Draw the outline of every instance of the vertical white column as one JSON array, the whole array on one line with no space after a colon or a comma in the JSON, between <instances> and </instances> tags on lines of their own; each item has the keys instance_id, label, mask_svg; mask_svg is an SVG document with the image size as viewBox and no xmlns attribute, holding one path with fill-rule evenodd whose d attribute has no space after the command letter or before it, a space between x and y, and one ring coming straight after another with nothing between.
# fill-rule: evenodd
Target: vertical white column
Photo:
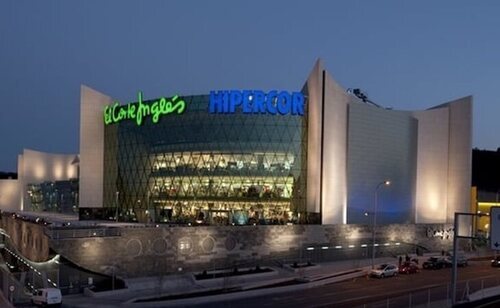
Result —
<instances>
[{"instance_id":1,"label":"vertical white column","mask_svg":"<svg viewBox=\"0 0 500 308\"><path fill-rule=\"evenodd\" d=\"M103 182L104 148L104 124L103 111L105 106L111 104L113 99L86 86L81 85L80 128L80 170L79 193L79 207L103 207Z\"/></svg>"}]
</instances>

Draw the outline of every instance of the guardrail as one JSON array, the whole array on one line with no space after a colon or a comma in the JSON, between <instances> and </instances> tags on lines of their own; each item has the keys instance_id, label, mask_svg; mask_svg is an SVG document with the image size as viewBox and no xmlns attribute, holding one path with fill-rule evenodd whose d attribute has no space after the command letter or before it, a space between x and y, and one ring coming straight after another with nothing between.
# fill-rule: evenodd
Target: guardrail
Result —
<instances>
[{"instance_id":1,"label":"guardrail","mask_svg":"<svg viewBox=\"0 0 500 308\"><path fill-rule=\"evenodd\" d=\"M121 232L120 228L85 228L63 229L55 229L45 228L44 233L51 239L59 240L57 239L79 238L102 237L112 237L121 236Z\"/></svg>"},{"instance_id":2,"label":"guardrail","mask_svg":"<svg viewBox=\"0 0 500 308\"><path fill-rule=\"evenodd\" d=\"M369 308L406 307L412 308L413 307L437 307L441 308L448 307L452 307L451 294L451 286L448 284L444 285L437 285L423 289L411 291L404 295L394 296L389 296L384 300L369 303L357 307ZM457 289L457 296L456 301L458 304L471 303L477 300L483 299L488 297L500 295L500 277L490 277L458 282Z\"/></svg>"}]
</instances>

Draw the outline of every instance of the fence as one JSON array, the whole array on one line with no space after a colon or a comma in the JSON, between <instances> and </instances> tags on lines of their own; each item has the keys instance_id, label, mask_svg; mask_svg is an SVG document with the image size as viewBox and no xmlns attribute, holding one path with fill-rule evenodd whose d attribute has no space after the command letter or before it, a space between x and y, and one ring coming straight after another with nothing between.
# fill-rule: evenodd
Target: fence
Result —
<instances>
[{"instance_id":1,"label":"fence","mask_svg":"<svg viewBox=\"0 0 500 308\"><path fill-rule=\"evenodd\" d=\"M383 307L387 308L392 307L414 307L425 308L423 307L433 308L452 307L452 303L451 296L452 292L450 284L445 285L441 285L412 292L400 296L388 297L383 300L364 304L356 307L373 308ZM494 287L500 287L500 277L492 277L486 278L459 282L457 285L457 295L456 302L459 303L468 301L471 294L480 295L475 297L482 298L481 294L484 293L485 297L492 294L487 292L487 289Z\"/></svg>"},{"instance_id":2,"label":"fence","mask_svg":"<svg viewBox=\"0 0 500 308\"><path fill-rule=\"evenodd\" d=\"M67 229L53 229L45 228L44 232L49 238L57 240L59 239L76 238L99 237L106 237L121 236L121 232L120 228L89 228Z\"/></svg>"}]
</instances>

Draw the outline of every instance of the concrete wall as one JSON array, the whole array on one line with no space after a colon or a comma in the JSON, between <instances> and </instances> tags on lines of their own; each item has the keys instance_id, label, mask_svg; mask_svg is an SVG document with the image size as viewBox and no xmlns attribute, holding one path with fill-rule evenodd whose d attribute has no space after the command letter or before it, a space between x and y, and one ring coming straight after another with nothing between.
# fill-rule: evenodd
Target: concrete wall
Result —
<instances>
[{"instance_id":1,"label":"concrete wall","mask_svg":"<svg viewBox=\"0 0 500 308\"><path fill-rule=\"evenodd\" d=\"M39 224L3 215L1 221L1 226L10 237L13 244L21 254L33 261L45 261L49 259L49 247L74 263L92 271L111 275L114 267L116 273L123 278L151 276L176 273L180 270L187 272L226 268L271 264L277 265L276 261L283 262L313 259L330 253L329 261L371 257L368 248L364 248L360 245L371 243L372 229L370 225L290 225L206 227L140 227L120 228L117 236L100 237L102 229L78 229L64 228L59 232ZM410 224L379 225L376 230L376 241L380 246L377 251L389 248L394 249L385 256L394 256L398 251L398 243L402 249L398 253L415 252L416 244L423 250L438 252L451 249L453 238L453 225L443 224L420 225ZM312 246L316 250L306 250ZM328 246L328 250L320 249ZM45 234L51 234L50 238Z\"/></svg>"},{"instance_id":2,"label":"concrete wall","mask_svg":"<svg viewBox=\"0 0 500 308\"><path fill-rule=\"evenodd\" d=\"M373 215L364 216L364 212L374 213L375 193L378 184L386 180L391 180L390 186L380 186L377 193L377 217L380 224L414 222L414 206L417 147L417 121L412 117L410 112L390 110L374 106L354 100L349 106L348 159L348 185L349 189L348 200L348 223L369 224L372 220Z\"/></svg>"},{"instance_id":3,"label":"concrete wall","mask_svg":"<svg viewBox=\"0 0 500 308\"><path fill-rule=\"evenodd\" d=\"M307 182L306 193L307 211L318 213L321 211L320 206L321 190L320 192L321 176L321 149L322 128L321 124L323 115L322 110L322 81L323 67L321 61L317 60L307 80L303 90L307 96L307 110L308 114L307 137Z\"/></svg>"},{"instance_id":4,"label":"concrete wall","mask_svg":"<svg viewBox=\"0 0 500 308\"><path fill-rule=\"evenodd\" d=\"M77 154L56 154L24 149L22 156L19 157L18 164L19 191L22 197L22 210L31 211L31 205L27 190L27 185L32 184L37 184L49 181L57 181L78 178L78 164L74 163L77 158Z\"/></svg>"},{"instance_id":5,"label":"concrete wall","mask_svg":"<svg viewBox=\"0 0 500 308\"><path fill-rule=\"evenodd\" d=\"M22 212L24 209L24 191L23 187L26 187L24 186L23 177L23 169L24 164L23 155L19 153L18 158L18 164L17 168L18 174L18 196L19 208Z\"/></svg>"},{"instance_id":6,"label":"concrete wall","mask_svg":"<svg viewBox=\"0 0 500 308\"><path fill-rule=\"evenodd\" d=\"M448 103L449 107L449 123L450 127L448 181L448 200L447 223L452 223L454 220L454 212L469 212L470 208L470 195L472 171L472 111L472 97L468 96Z\"/></svg>"},{"instance_id":7,"label":"concrete wall","mask_svg":"<svg viewBox=\"0 0 500 308\"><path fill-rule=\"evenodd\" d=\"M350 97L335 81L323 67L322 63L318 59L304 86L308 100L308 131L307 140L308 144L307 159L307 209L311 212L321 212L322 224L345 224L347 214L347 175L346 171L347 157L347 108Z\"/></svg>"},{"instance_id":8,"label":"concrete wall","mask_svg":"<svg viewBox=\"0 0 500 308\"><path fill-rule=\"evenodd\" d=\"M326 71L324 75L325 81L324 123L323 140L323 150L322 201L322 224L343 224L347 223L347 192L348 188L347 179L347 142L348 120L348 103L351 98L344 89L339 86Z\"/></svg>"},{"instance_id":9,"label":"concrete wall","mask_svg":"<svg viewBox=\"0 0 500 308\"><path fill-rule=\"evenodd\" d=\"M20 194L19 189L19 180L5 179L0 181L0 210L5 211L16 211L20 209L20 205L19 198Z\"/></svg>"},{"instance_id":10,"label":"concrete wall","mask_svg":"<svg viewBox=\"0 0 500 308\"><path fill-rule=\"evenodd\" d=\"M278 261L306 259L312 258L314 254L324 254L320 247L329 246L330 252L334 252L337 245L341 245L343 249L338 256L344 259L355 258L359 256L349 245L355 245L359 251L362 244L371 242L371 226L361 225L291 225L285 226L200 227L182 227L136 228L122 229L122 236L101 238L53 239L50 244L59 253L80 266L98 272L111 274L114 267L119 276L126 278L176 273L180 270L189 272L225 268L252 266L256 264L275 264L272 260ZM394 248L397 242L414 251L414 243L433 251L449 250L452 244L451 225L386 225L377 228L377 242L382 247L387 240ZM316 250L312 251L305 249L310 245L316 245ZM365 252L364 256L368 258L370 254Z\"/></svg>"},{"instance_id":11,"label":"concrete wall","mask_svg":"<svg viewBox=\"0 0 500 308\"><path fill-rule=\"evenodd\" d=\"M321 213L322 224L368 223L372 220L363 213L373 211L376 185L387 179L392 181L391 187L383 188L378 194L379 214L381 223L452 223L454 212L468 212L471 170L472 122L472 97L467 97L453 101L422 111L402 111L388 110L365 103L350 95L336 83L318 60L311 72L303 89L307 97L308 118L307 151L307 211Z\"/></svg>"},{"instance_id":12,"label":"concrete wall","mask_svg":"<svg viewBox=\"0 0 500 308\"><path fill-rule=\"evenodd\" d=\"M453 223L455 212L469 212L470 204L470 191L472 168L472 97L469 96L437 106L431 109L413 113L418 121L417 187L416 196L416 223Z\"/></svg>"},{"instance_id":13,"label":"concrete wall","mask_svg":"<svg viewBox=\"0 0 500 308\"><path fill-rule=\"evenodd\" d=\"M103 191L104 139L104 118L103 113L105 105L109 105L113 102L111 98L92 89L82 85L81 88L80 125L80 171L79 194L80 198L79 203L79 207L103 207Z\"/></svg>"},{"instance_id":14,"label":"concrete wall","mask_svg":"<svg viewBox=\"0 0 500 308\"><path fill-rule=\"evenodd\" d=\"M448 187L447 182L448 174L449 134L448 127L449 125L448 108L441 108L418 112L414 112L415 116L418 120L417 188L416 193L416 223L442 223L446 221L447 205L447 191Z\"/></svg>"}]
</instances>

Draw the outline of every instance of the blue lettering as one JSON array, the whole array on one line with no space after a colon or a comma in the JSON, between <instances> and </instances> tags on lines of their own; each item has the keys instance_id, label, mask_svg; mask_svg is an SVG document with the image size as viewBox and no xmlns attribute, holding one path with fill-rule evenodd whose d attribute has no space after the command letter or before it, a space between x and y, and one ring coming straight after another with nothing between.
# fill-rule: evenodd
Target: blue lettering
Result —
<instances>
[{"instance_id":1,"label":"blue lettering","mask_svg":"<svg viewBox=\"0 0 500 308\"><path fill-rule=\"evenodd\" d=\"M257 114L258 113L264 114L266 113L265 104L264 106L265 98L265 93L261 91L253 91L253 95L252 104L253 113Z\"/></svg>"},{"instance_id":2,"label":"blue lettering","mask_svg":"<svg viewBox=\"0 0 500 308\"><path fill-rule=\"evenodd\" d=\"M280 92L277 99L276 104L279 114L284 115L288 114L290 112L291 106L291 97L289 93L285 91L281 91L283 92Z\"/></svg>"},{"instance_id":3,"label":"blue lettering","mask_svg":"<svg viewBox=\"0 0 500 308\"><path fill-rule=\"evenodd\" d=\"M230 91L229 98L229 113L234 113L237 105L238 106L241 105L242 101L242 95L240 91L238 91L232 90L234 91Z\"/></svg>"},{"instance_id":4,"label":"blue lettering","mask_svg":"<svg viewBox=\"0 0 500 308\"><path fill-rule=\"evenodd\" d=\"M211 91L210 94L209 109L209 113L222 113L224 112L226 108L224 108L226 104L225 103L227 100L227 95L225 98L225 94L227 94L227 91L219 91L216 93L215 91Z\"/></svg>"},{"instance_id":5,"label":"blue lettering","mask_svg":"<svg viewBox=\"0 0 500 308\"><path fill-rule=\"evenodd\" d=\"M292 95L292 115L299 115L303 116L304 114L304 96L302 93L298 92L293 92Z\"/></svg>"},{"instance_id":6,"label":"blue lettering","mask_svg":"<svg viewBox=\"0 0 500 308\"><path fill-rule=\"evenodd\" d=\"M275 116L276 112L275 100L277 96L277 91L270 91L267 96L266 102L267 112Z\"/></svg>"},{"instance_id":7,"label":"blue lettering","mask_svg":"<svg viewBox=\"0 0 500 308\"><path fill-rule=\"evenodd\" d=\"M304 115L305 103L305 99L303 93L299 92L290 93L286 91L279 92L275 90L269 91L267 94L262 91L245 90L241 91L236 90L226 91L211 91L209 99L209 113L233 114L239 112L246 114L269 114L274 115L278 114L283 115ZM139 111L145 115L154 112L149 109L141 106L141 99L139 99ZM160 100L158 108L163 109L162 103ZM111 115L114 113L114 109L107 112ZM134 113L134 110L129 110L128 113Z\"/></svg>"},{"instance_id":8,"label":"blue lettering","mask_svg":"<svg viewBox=\"0 0 500 308\"><path fill-rule=\"evenodd\" d=\"M222 113L228 113L229 111L229 91L224 91L223 100L223 108Z\"/></svg>"},{"instance_id":9,"label":"blue lettering","mask_svg":"<svg viewBox=\"0 0 500 308\"><path fill-rule=\"evenodd\" d=\"M252 109L251 102L253 100L253 96L252 98L250 98L252 95L252 91L245 90L244 92L243 90L243 100L242 109L244 114L247 114L252 113Z\"/></svg>"}]
</instances>

